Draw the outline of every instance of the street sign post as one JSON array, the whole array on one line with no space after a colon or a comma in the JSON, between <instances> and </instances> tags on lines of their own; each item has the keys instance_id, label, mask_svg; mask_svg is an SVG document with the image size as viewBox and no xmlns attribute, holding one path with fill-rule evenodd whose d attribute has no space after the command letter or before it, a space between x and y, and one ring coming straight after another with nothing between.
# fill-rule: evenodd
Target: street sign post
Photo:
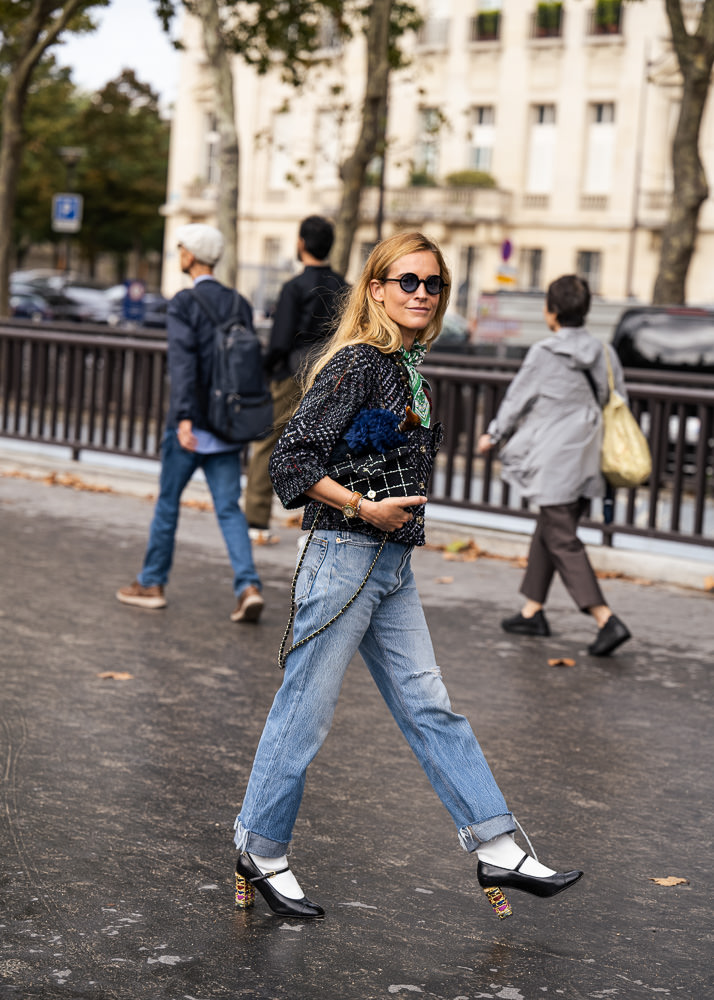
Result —
<instances>
[{"instance_id":1,"label":"street sign post","mask_svg":"<svg viewBox=\"0 0 714 1000\"><path fill-rule=\"evenodd\" d=\"M54 232L67 233L77 233L81 230L83 207L83 195L72 193L58 193L53 196L52 203L52 228Z\"/></svg>"}]
</instances>

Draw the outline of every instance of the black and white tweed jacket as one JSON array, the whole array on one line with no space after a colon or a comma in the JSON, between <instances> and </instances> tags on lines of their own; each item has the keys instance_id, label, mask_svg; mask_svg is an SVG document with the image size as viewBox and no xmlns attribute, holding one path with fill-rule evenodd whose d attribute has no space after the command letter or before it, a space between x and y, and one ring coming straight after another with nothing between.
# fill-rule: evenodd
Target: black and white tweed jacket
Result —
<instances>
[{"instance_id":1,"label":"black and white tweed jacket","mask_svg":"<svg viewBox=\"0 0 714 1000\"><path fill-rule=\"evenodd\" d=\"M363 408L386 408L403 417L406 405L413 402L406 370L395 354L385 354L372 345L361 344L344 348L322 370L279 439L270 461L270 473L274 488L285 508L292 509L305 505L303 528L312 527L319 504L306 496L304 491L328 474L329 459L337 443ZM419 427L408 433L410 453L416 468L418 480L426 490L441 437L441 425L432 422L432 428ZM359 518L347 519L340 511L324 505L317 526L326 530L350 530L381 538L382 532ZM424 545L424 514L418 513L416 517L391 534L388 540L409 545Z\"/></svg>"}]
</instances>

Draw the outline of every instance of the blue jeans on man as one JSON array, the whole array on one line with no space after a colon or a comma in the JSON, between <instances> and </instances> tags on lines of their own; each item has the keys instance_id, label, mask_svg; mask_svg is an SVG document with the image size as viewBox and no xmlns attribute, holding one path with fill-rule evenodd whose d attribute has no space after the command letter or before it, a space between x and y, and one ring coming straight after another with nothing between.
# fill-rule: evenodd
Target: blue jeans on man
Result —
<instances>
[{"instance_id":1,"label":"blue jeans on man","mask_svg":"<svg viewBox=\"0 0 714 1000\"><path fill-rule=\"evenodd\" d=\"M151 525L143 566L137 578L142 587L162 586L167 582L172 563L182 493L197 468L202 468L212 496L216 515L228 552L234 575L233 589L237 598L250 585L260 588L260 580L254 565L246 518L239 506L241 490L241 472L240 451L234 450L203 454L186 450L179 444L175 429L167 429L163 440L159 495Z\"/></svg>"}]
</instances>

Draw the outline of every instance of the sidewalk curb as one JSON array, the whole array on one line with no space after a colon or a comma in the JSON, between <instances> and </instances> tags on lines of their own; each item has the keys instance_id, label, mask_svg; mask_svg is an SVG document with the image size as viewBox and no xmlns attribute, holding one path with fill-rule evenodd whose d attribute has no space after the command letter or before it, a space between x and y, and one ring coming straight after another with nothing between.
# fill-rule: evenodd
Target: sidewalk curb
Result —
<instances>
[{"instance_id":1,"label":"sidewalk curb","mask_svg":"<svg viewBox=\"0 0 714 1000\"><path fill-rule=\"evenodd\" d=\"M158 488L158 463L146 463L147 469L123 469L109 464L93 463L26 451L4 448L0 444L0 477L18 477L65 487L100 492L111 492L152 501L156 499ZM665 583L700 591L711 590L711 577L714 573L714 551L710 562L631 550L587 544L588 555L596 572L604 575L627 578L640 583ZM427 542L433 545L448 545L456 541L474 542L482 555L508 559L526 559L530 542L530 535L454 523L430 517L427 522ZM182 502L192 506L211 506L211 497L206 482L199 478L191 481L185 490ZM277 525L286 525L289 515L275 502L274 520Z\"/></svg>"}]
</instances>

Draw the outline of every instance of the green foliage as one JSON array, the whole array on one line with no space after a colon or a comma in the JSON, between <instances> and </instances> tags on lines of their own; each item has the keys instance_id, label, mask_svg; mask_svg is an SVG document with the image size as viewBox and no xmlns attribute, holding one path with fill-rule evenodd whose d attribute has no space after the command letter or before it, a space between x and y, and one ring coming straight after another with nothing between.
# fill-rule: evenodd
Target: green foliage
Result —
<instances>
[{"instance_id":1,"label":"green foliage","mask_svg":"<svg viewBox=\"0 0 714 1000\"><path fill-rule=\"evenodd\" d=\"M26 137L16 199L12 242L20 255L34 244L62 239L51 228L52 195L70 188L84 196L83 224L76 240L90 261L100 252L112 252L121 256L131 250L161 252L163 239L163 220L158 211L165 200L169 134L169 124L159 116L158 97L149 86L139 82L132 71L126 71L91 98L78 92L71 82L69 70L57 67L52 56L39 63L28 95L24 123ZM84 150L72 180L58 150L69 145Z\"/></svg>"},{"instance_id":2,"label":"green foliage","mask_svg":"<svg viewBox=\"0 0 714 1000\"><path fill-rule=\"evenodd\" d=\"M227 50L239 55L261 74L279 66L284 78L293 85L299 85L305 81L310 69L319 58L325 26L329 23L332 33L345 41L352 37L354 30L353 23L363 29L370 15L370 4L351 4L344 0L223 0L220 4L223 40ZM424 18L408 0L394 0L391 11L390 67L396 69L406 65L398 40L408 31L417 31ZM170 31L178 9L182 6L195 15L201 17L197 0L154 0L157 13L166 31Z\"/></svg>"},{"instance_id":3,"label":"green foliage","mask_svg":"<svg viewBox=\"0 0 714 1000\"><path fill-rule=\"evenodd\" d=\"M109 83L91 99L80 117L77 143L87 151L80 164L78 189L85 199L84 219L79 241L90 258L100 251L112 251L120 255L132 251L162 250L163 220L158 211L165 200L169 137L169 124L160 117L157 96L148 85L138 82L133 71L125 70L117 79Z\"/></svg>"},{"instance_id":4,"label":"green foliage","mask_svg":"<svg viewBox=\"0 0 714 1000\"><path fill-rule=\"evenodd\" d=\"M500 19L500 10L480 11L477 16L477 36L478 40L488 40L497 39L499 35Z\"/></svg>"},{"instance_id":5,"label":"green foliage","mask_svg":"<svg viewBox=\"0 0 714 1000\"><path fill-rule=\"evenodd\" d=\"M81 100L71 81L69 69L56 67L54 57L50 56L38 64L29 89L24 120L25 141L16 197L13 227L13 242L20 254L32 245L58 238L51 230L51 204L53 194L66 190L66 168L58 154L60 147L79 144L77 125L81 107Z\"/></svg>"},{"instance_id":6,"label":"green foliage","mask_svg":"<svg viewBox=\"0 0 714 1000\"><path fill-rule=\"evenodd\" d=\"M596 0L595 11L595 22L598 28L602 31L610 31L619 27L621 11L621 0Z\"/></svg>"},{"instance_id":7,"label":"green foliage","mask_svg":"<svg viewBox=\"0 0 714 1000\"><path fill-rule=\"evenodd\" d=\"M496 180L489 172L473 169L465 169L448 174L445 178L447 186L456 187L496 188Z\"/></svg>"},{"instance_id":8,"label":"green foliage","mask_svg":"<svg viewBox=\"0 0 714 1000\"><path fill-rule=\"evenodd\" d=\"M415 187L433 187L437 186L436 180L427 170L421 169L416 170L412 170L409 179L410 186Z\"/></svg>"},{"instance_id":9,"label":"green foliage","mask_svg":"<svg viewBox=\"0 0 714 1000\"><path fill-rule=\"evenodd\" d=\"M560 34L562 17L563 4L557 0L554 2L539 2L536 7L536 27L546 35L555 36Z\"/></svg>"}]
</instances>

